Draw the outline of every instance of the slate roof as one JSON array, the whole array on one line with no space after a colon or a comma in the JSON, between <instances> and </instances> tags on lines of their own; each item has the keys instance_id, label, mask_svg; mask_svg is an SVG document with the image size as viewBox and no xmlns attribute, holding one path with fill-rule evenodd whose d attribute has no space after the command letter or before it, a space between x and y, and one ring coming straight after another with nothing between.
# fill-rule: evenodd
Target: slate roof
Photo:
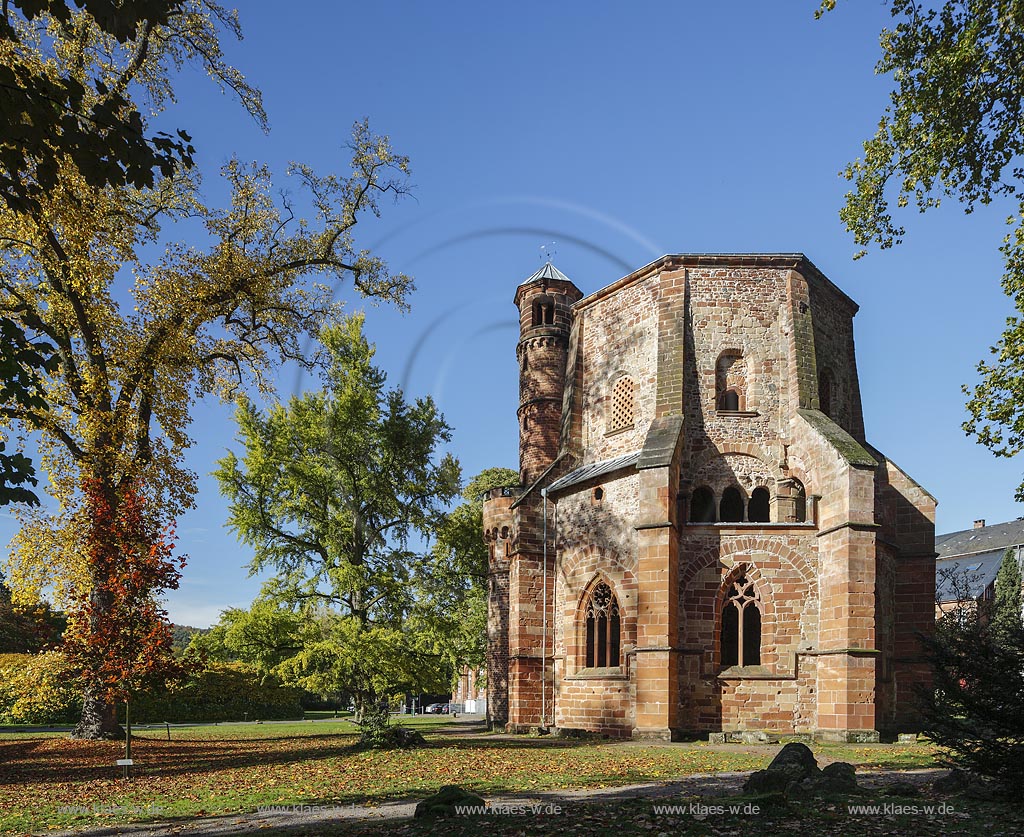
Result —
<instances>
[{"instance_id":1,"label":"slate roof","mask_svg":"<svg viewBox=\"0 0 1024 837\"><path fill-rule=\"evenodd\" d=\"M1005 523L964 530L943 535L937 535L935 540L936 548L939 558L974 554L997 550L1004 551L1007 547L1024 544L1024 520L1016 520Z\"/></svg>"},{"instance_id":2,"label":"slate roof","mask_svg":"<svg viewBox=\"0 0 1024 837\"><path fill-rule=\"evenodd\" d=\"M617 457L588 464L577 468L554 481L547 489L549 493L560 491L589 480L615 471L627 468L635 468L641 456L640 450Z\"/></svg>"},{"instance_id":3,"label":"slate roof","mask_svg":"<svg viewBox=\"0 0 1024 837\"><path fill-rule=\"evenodd\" d=\"M536 272L520 283L520 287L541 279L554 280L566 282L572 282L569 278L559 270L549 261L548 261Z\"/></svg>"},{"instance_id":4,"label":"slate roof","mask_svg":"<svg viewBox=\"0 0 1024 837\"><path fill-rule=\"evenodd\" d=\"M995 579L1001 564L1006 548L1000 548L985 552L957 557L941 558L936 561L936 578L937 600L941 602L957 601L966 586L972 599L980 597Z\"/></svg>"}]
</instances>

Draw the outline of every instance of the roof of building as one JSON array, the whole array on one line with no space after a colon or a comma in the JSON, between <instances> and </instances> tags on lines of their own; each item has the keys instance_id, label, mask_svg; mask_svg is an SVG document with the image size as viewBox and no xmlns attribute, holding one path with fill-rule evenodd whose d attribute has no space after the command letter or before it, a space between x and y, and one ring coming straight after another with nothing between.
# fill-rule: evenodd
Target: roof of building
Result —
<instances>
[{"instance_id":1,"label":"roof of building","mask_svg":"<svg viewBox=\"0 0 1024 837\"><path fill-rule=\"evenodd\" d=\"M538 270L526 279L520 283L520 287L539 280L571 282L569 278L549 261Z\"/></svg>"},{"instance_id":2,"label":"roof of building","mask_svg":"<svg viewBox=\"0 0 1024 837\"><path fill-rule=\"evenodd\" d=\"M1000 567L1005 551L1005 547L970 555L962 555L958 557L941 558L936 561L936 590L937 600L941 602L957 601L965 598L965 593L972 598L979 598L995 579Z\"/></svg>"},{"instance_id":3,"label":"roof of building","mask_svg":"<svg viewBox=\"0 0 1024 837\"><path fill-rule=\"evenodd\" d=\"M857 304L814 265L807 256L801 253L680 253L664 255L585 297L575 304L580 308L586 307L655 271L699 266L760 267L797 270L813 281L817 281L835 293L849 305L853 314L858 310Z\"/></svg>"},{"instance_id":4,"label":"roof of building","mask_svg":"<svg viewBox=\"0 0 1024 837\"><path fill-rule=\"evenodd\" d=\"M1024 519L959 531L943 535L936 535L935 541L936 551L940 559L946 557L977 554L993 550L1004 551L1007 547L1024 544Z\"/></svg>"},{"instance_id":5,"label":"roof of building","mask_svg":"<svg viewBox=\"0 0 1024 837\"><path fill-rule=\"evenodd\" d=\"M618 470L635 467L641 456L641 451L636 451L621 456L584 465L577 468L554 481L547 489L549 493L559 491Z\"/></svg>"}]
</instances>

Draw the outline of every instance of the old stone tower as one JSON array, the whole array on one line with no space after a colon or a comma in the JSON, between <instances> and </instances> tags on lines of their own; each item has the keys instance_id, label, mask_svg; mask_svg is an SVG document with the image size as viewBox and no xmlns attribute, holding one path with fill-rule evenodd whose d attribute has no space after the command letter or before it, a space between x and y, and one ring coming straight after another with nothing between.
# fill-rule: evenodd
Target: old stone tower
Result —
<instances>
[{"instance_id":1,"label":"old stone tower","mask_svg":"<svg viewBox=\"0 0 1024 837\"><path fill-rule=\"evenodd\" d=\"M801 254L667 255L587 297L550 263L521 284L514 295L520 316L520 485L490 492L484 506L485 537L490 547L488 708L492 721L522 732L536 725L666 739L711 732L804 732L828 740L867 741L884 732L915 729L910 688L928 677L915 634L934 625L934 499L865 439L853 338L854 303Z\"/></svg>"}]
</instances>

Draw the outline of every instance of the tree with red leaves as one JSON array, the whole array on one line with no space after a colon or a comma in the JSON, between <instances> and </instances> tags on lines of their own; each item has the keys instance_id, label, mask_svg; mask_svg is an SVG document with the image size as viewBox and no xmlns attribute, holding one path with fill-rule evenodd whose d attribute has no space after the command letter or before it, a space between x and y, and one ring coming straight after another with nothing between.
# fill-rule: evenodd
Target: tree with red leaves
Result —
<instances>
[{"instance_id":1,"label":"tree with red leaves","mask_svg":"<svg viewBox=\"0 0 1024 837\"><path fill-rule=\"evenodd\" d=\"M83 487L89 522L85 540L92 588L78 593L70 610L63 649L74 671L78 672L87 697L81 720L72 735L77 738L125 738L125 732L116 721L116 704L127 701L133 692L177 678L185 672L181 663L175 660L172 649L172 629L156 597L162 590L177 589L185 558L173 556L174 528L164 531L154 517L148 514L142 494L130 484L112 504L99 480L85 480Z\"/></svg>"}]
</instances>

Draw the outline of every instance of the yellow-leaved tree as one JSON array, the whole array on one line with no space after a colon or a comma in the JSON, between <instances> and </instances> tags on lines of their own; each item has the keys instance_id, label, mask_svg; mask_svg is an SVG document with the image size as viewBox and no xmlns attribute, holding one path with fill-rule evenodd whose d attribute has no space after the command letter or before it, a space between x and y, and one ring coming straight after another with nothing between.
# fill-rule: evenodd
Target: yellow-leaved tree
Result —
<instances>
[{"instance_id":1,"label":"yellow-leaved tree","mask_svg":"<svg viewBox=\"0 0 1024 837\"><path fill-rule=\"evenodd\" d=\"M244 386L272 387L269 372L288 360L311 366L318 360L303 353L307 338L338 313L333 288L345 279L362 295L403 304L412 282L406 275L391 273L383 261L354 244L353 227L366 212L376 213L382 195L404 193L408 162L363 123L356 123L351 140L352 170L344 175L320 175L302 164L290 167L309 218L287 197L274 197L269 169L232 160L221 171L231 191L227 208L208 207L202 199L198 172L177 166L148 188L90 184L70 149L53 148L59 174L33 207L0 210L0 313L55 348L58 369L44 374L45 408L12 401L0 405L4 425L40 431L40 463L49 478L50 505L18 509L22 528L12 544L8 580L15 600L29 601L51 588L60 602L95 590L97 578L83 543L82 485L97 485L115 511L129 485L146 495L145 508L164 526L193 504L196 477L182 463L190 444L190 407L208 392L230 399ZM19 21L18 52L1 55L2 61L29 61L36 71L83 80L83 108L90 108L95 91L117 90L129 106L154 113L173 100L171 72L186 63L200 63L215 81L232 91L259 122L265 121L259 93L224 62L218 42L219 33L239 34L237 17L209 0L184 0L163 25L140 24L135 38L116 40L83 11L63 20L44 15ZM114 711L99 691L85 684L83 715L75 735L95 738L121 735ZM188 234L205 243L201 248L175 239ZM111 603L93 600L100 611Z\"/></svg>"}]
</instances>

